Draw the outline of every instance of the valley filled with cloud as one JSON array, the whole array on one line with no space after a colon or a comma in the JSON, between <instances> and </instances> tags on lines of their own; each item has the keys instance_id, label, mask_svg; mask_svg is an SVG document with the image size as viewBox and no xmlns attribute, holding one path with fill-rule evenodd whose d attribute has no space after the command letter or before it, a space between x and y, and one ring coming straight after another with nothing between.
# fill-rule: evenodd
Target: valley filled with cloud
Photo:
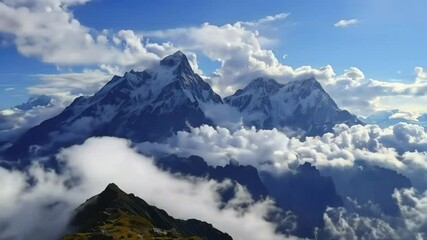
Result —
<instances>
[{"instance_id":1,"label":"valley filled with cloud","mask_svg":"<svg viewBox=\"0 0 427 240\"><path fill-rule=\"evenodd\" d=\"M368 60L346 55L346 60L354 58L354 66L312 61L309 49L298 49L306 61L299 62L289 53L293 35L310 27L297 16L303 13L285 8L256 17L241 16L211 22L202 17L183 24L171 16L150 25L133 28L127 25L103 26L79 11L99 2L88 0L2 0L0 4L0 47L11 62L24 62L21 58L30 59L46 67L12 74L0 67L1 100L11 104L0 112L0 239L57 239L78 232L72 223L87 199L100 193L111 183L180 219L198 219L238 240L331 239L427 239L427 72L425 62L415 57L405 61L412 67L397 71L397 77L378 77L380 73L357 66ZM342 39L341 31L356 39L349 31L359 31L372 21L364 12L358 16L340 16L322 19L321 32ZM24 104L10 99L32 96ZM133 17L125 14L113 17L118 20ZM27 80L20 86L14 79L20 77Z\"/></svg>"}]
</instances>

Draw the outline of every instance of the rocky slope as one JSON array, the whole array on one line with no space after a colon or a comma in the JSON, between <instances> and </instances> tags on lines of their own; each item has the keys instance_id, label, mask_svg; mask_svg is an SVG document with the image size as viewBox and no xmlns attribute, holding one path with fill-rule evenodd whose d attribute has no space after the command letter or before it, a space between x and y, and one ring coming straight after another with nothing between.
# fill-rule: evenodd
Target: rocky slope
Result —
<instances>
[{"instance_id":1,"label":"rocky slope","mask_svg":"<svg viewBox=\"0 0 427 240\"><path fill-rule=\"evenodd\" d=\"M232 238L227 234L216 229L210 224L195 219L185 220L181 220L175 219L162 210L148 204L143 200L132 194L127 194L120 189L114 184L109 184L107 188L101 193L91 198L76 209L76 213L70 224L71 233L62 238L67 240L76 239L154 239L211 240L231 240Z\"/></svg>"}]
</instances>

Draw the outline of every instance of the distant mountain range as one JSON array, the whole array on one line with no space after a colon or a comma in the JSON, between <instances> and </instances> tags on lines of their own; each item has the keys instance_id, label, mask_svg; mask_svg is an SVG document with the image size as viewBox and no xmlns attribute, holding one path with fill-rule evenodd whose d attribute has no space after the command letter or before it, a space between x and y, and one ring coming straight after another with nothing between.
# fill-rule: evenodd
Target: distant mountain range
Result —
<instances>
[{"instance_id":1,"label":"distant mountain range","mask_svg":"<svg viewBox=\"0 0 427 240\"><path fill-rule=\"evenodd\" d=\"M124 192L115 184L109 184L103 192L89 199L83 204L76 209L75 214L69 226L68 234L63 238L64 240L87 239L101 239L105 240L124 239L162 239L166 240L170 239L187 240L233 240L229 235L218 230L208 223L194 219L186 220L179 220L170 216L163 210L148 204L142 199L132 194L128 194Z\"/></svg>"},{"instance_id":2,"label":"distant mountain range","mask_svg":"<svg viewBox=\"0 0 427 240\"><path fill-rule=\"evenodd\" d=\"M35 107L44 107L55 104L55 100L52 97L44 95L42 95L38 96L30 97L28 101L19 105L15 106L14 108L25 111L25 110L29 110L34 108Z\"/></svg>"},{"instance_id":3,"label":"distant mountain range","mask_svg":"<svg viewBox=\"0 0 427 240\"><path fill-rule=\"evenodd\" d=\"M279 211L272 212L268 220L277 223L277 230L284 234L291 234L304 238L315 238L315 228L324 228L324 213L328 207L350 207L349 197L361 204L375 204L384 214L395 217L398 213L398 207L392 196L395 189L410 188L412 184L409 179L393 170L367 165L361 161L357 161L357 167L339 170L333 169L324 169L320 170L308 163L297 166L294 171L278 175L265 171L260 172L255 168L249 165L245 166L239 164L236 160L232 160L227 165L214 167L207 164L204 159L198 156L180 157L174 155L155 157L155 162L158 167L174 174L178 173L184 176L196 176L221 181L228 179L246 188L255 200L269 198L274 199ZM282 223L281 219L285 211L291 211L296 217L296 228L291 230L286 223ZM235 197L233 191L220 192L224 204Z\"/></svg>"},{"instance_id":4,"label":"distant mountain range","mask_svg":"<svg viewBox=\"0 0 427 240\"><path fill-rule=\"evenodd\" d=\"M401 122L405 122L406 123L419 125L425 127L427 127L427 114L423 114L418 116L413 116L412 117L410 113L402 113L398 110L397 109L393 110L387 110L379 111L375 112L367 117L362 117L360 118L364 123L369 124L375 124L380 126L381 127L387 127L395 125Z\"/></svg>"},{"instance_id":5,"label":"distant mountain range","mask_svg":"<svg viewBox=\"0 0 427 240\"><path fill-rule=\"evenodd\" d=\"M198 75L193 71L185 55L179 51L161 60L155 67L139 72L131 71L121 76L114 76L105 86L92 96L77 98L60 113L56 112L47 116L55 116L42 122L37 118L30 118L24 127L12 129L14 134L0 136L0 149L8 160L21 160L15 162L9 161L4 165L13 167L27 164L32 156L51 156L41 163L48 168L59 168L54 155L60 148L82 143L92 136L111 136L129 139L133 142L161 142L179 131L187 131L205 124L215 126L220 124L213 119L209 108L233 109L245 127L254 126L258 129L278 129L283 131L288 129L307 135L321 135L332 130L336 124L344 123L348 125L363 124L356 116L345 110L341 110L316 79L310 78L282 84L273 79L263 77L253 80L245 87L223 99ZM392 219L400 215L400 209L393 195L397 189L412 188L412 183L408 178L396 171L368 164L362 159L355 159L353 167L339 168L324 167L319 169L307 162L290 166L289 171L277 173L261 170L249 165L240 165L238 160L230 159L229 164L222 166L210 166L201 156L183 156L177 151L178 156L160 152L151 154L156 166L166 172L190 179L202 178L219 182L228 180L227 188L217 190L220 197L220 207L239 197L236 186L247 191L254 201L274 200L274 206L264 219L273 223L276 231L286 235L293 235L303 238L328 239L319 234L326 224L325 215L328 208L344 208L364 215ZM178 220L134 195L125 193L114 184L110 184L102 193L91 198L77 208L64 239L146 239L227 240L232 238L208 223L193 219L187 220ZM12 114L29 115L34 109L44 110L55 106L55 101L46 95L32 98L27 102L9 109L5 114L0 114L0 125L9 130L13 122L6 118ZM387 126L401 121L412 122L427 122L427 114L412 120L410 114L392 110L380 112L361 120L365 123L372 123ZM229 113L219 111L220 118L227 118Z\"/></svg>"},{"instance_id":6,"label":"distant mountain range","mask_svg":"<svg viewBox=\"0 0 427 240\"><path fill-rule=\"evenodd\" d=\"M166 57L155 67L140 72L130 71L121 77L115 76L98 92L90 97L80 97L76 99L60 114L43 122L24 133L5 153L10 157L21 157L29 154L42 155L54 152L61 147L65 147L82 142L89 137L96 136L113 136L126 138L135 142L152 141L160 141L170 136L178 131L187 130L191 127L197 127L204 124L215 125L214 121L208 118L205 111L208 106L228 104L239 111L245 125L268 129L275 128L281 129L286 128L301 130L309 135L322 134L331 130L335 124L344 123L351 125L361 123L355 116L346 111L340 109L334 101L314 78L298 81L294 81L284 85L278 83L272 79L261 78L253 80L249 85L223 100L213 90L210 85L192 70L187 58L182 52L178 51L172 55Z\"/></svg>"},{"instance_id":7,"label":"distant mountain range","mask_svg":"<svg viewBox=\"0 0 427 240\"><path fill-rule=\"evenodd\" d=\"M19 138L20 136L31 128L39 124L45 120L59 114L62 109L54 99L49 96L42 95L40 96L33 96L26 102L7 109L0 110L0 152L9 146Z\"/></svg>"}]
</instances>

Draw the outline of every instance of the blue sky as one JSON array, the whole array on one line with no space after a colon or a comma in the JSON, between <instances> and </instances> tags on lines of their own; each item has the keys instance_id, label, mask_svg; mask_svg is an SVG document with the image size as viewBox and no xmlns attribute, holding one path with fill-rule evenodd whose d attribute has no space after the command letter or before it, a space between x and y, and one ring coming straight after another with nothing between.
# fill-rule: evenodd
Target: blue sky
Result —
<instances>
[{"instance_id":1,"label":"blue sky","mask_svg":"<svg viewBox=\"0 0 427 240\"><path fill-rule=\"evenodd\" d=\"M106 28L113 34L126 29L142 34L143 42L149 39L172 42L176 48L180 48L179 44L174 44L174 37L157 39L155 35L147 38L143 33L168 29L199 27L207 22L215 26L221 26L238 22L251 22L286 12L290 16L250 31L257 31L262 38L269 38L268 44L260 40L263 49L271 50L280 63L295 69L307 65L317 69L330 64L337 75L352 67L356 67L362 71L367 79L376 79L386 82L396 81L409 83L415 80L415 67L427 67L427 49L424 45L427 41L426 23L423 17L427 2L422 0L399 1L395 0L362 0L358 1L344 0L316 1L312 0L284 1L270 0L237 1L223 0L210 1L178 0L174 1L166 0L147 1L125 0L95 0L80 4L82 0L70 0L76 3L66 8L60 9L76 20L94 36ZM18 31L0 25L0 39L2 43L0 47L0 109L25 101L32 92L28 93L26 88L40 83L38 74L57 74L80 72L84 69L97 69L101 63L74 62L70 64L59 61L48 59L41 54L25 52L17 49ZM198 50L188 49L197 54L200 68L208 75L221 65ZM345 27L334 26L339 20L357 19L357 24ZM22 6L11 4L7 5L7 0L5 6L15 10L21 7L28 7L37 14L39 10L31 4ZM61 7L65 0L49 0Z\"/></svg>"},{"instance_id":2,"label":"blue sky","mask_svg":"<svg viewBox=\"0 0 427 240\"><path fill-rule=\"evenodd\" d=\"M199 25L205 22L220 25L242 21L250 21L283 12L290 13L289 19L279 27L276 35L280 42L273 49L278 56L287 54L286 63L292 66L311 65L319 67L330 64L340 71L351 66L358 66L374 78L398 78L397 71L407 72L407 77L411 77L414 66L427 66L426 53L427 33L422 33L426 25L423 17L427 6L427 2L420 0L399 1L395 0L362 0L358 1L342 0L315 1L311 0L278 1L254 0L250 1L240 0L197 1L185 0L178 1L162 0L158 1L112 0L98 0L81 7L76 8L75 15L83 24L98 29L110 28L115 29L152 30ZM333 24L342 19L354 19L360 19L361 23L356 26L345 29L336 29Z\"/></svg>"}]
</instances>

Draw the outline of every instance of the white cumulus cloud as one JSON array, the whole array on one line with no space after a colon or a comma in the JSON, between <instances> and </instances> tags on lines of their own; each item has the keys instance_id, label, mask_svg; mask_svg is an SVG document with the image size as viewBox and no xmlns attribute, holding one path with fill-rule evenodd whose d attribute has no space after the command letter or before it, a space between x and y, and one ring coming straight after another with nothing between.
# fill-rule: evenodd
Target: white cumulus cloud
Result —
<instances>
[{"instance_id":1,"label":"white cumulus cloud","mask_svg":"<svg viewBox=\"0 0 427 240\"><path fill-rule=\"evenodd\" d=\"M189 132L179 132L163 143L142 143L137 146L143 152L157 154L161 153L174 154L182 156L198 155L202 157L211 165L226 165L231 158L235 158L244 165L253 165L261 171L266 171L276 174L293 170L297 165L309 162L321 169L326 168L345 168L354 166L357 160L362 160L370 164L392 169L409 177L414 185L421 189L427 189L427 185L424 180L427 175L427 133L422 126L403 123L386 128L381 128L376 125L357 126L337 125L333 133L327 133L323 136L307 137L303 140L288 136L284 133L277 130L258 130L254 128L248 129L242 128L236 131L231 131L225 128L218 127L214 128L206 125L193 129Z\"/></svg>"}]
</instances>

